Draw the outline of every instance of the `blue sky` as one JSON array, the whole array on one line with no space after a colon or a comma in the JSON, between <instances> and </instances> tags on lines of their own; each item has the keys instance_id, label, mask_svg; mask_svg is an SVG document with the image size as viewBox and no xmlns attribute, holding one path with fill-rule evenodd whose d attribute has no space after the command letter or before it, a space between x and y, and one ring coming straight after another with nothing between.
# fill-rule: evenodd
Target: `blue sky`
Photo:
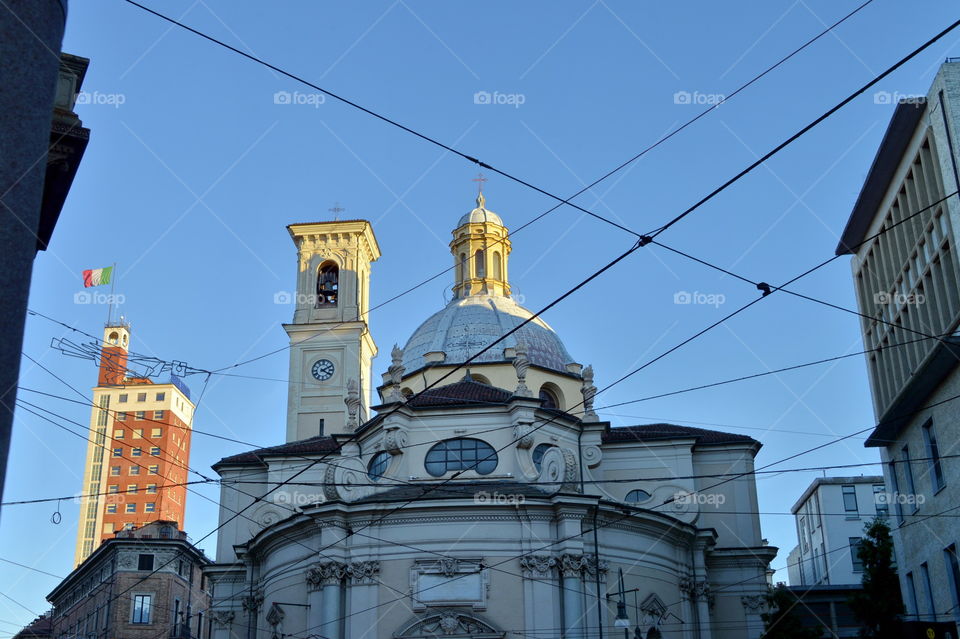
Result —
<instances>
[{"instance_id":1,"label":"blue sky","mask_svg":"<svg viewBox=\"0 0 960 639\"><path fill-rule=\"evenodd\" d=\"M449 266L448 237L457 219L474 205L476 169L472 164L167 24L119 0L72 4L63 50L92 59L84 87L90 99L76 108L92 138L48 251L36 258L30 307L83 330L99 334L106 307L75 303L83 269L117 264L134 350L212 370L284 346L292 307L274 304L274 295L294 287L295 255L285 225L328 218L335 203L373 223L384 255L374 266L371 294L374 305ZM807 0L755 2L736 11L721 3L497 2L239 3L221 0L177 0L149 5L553 193L569 196L695 115L703 106L674 98L685 91L696 104L726 94L854 8L857 3ZM577 199L578 204L638 231L652 231L954 20L953 3L876 0L841 27L673 139ZM658 239L755 280L780 283L831 256L893 109L872 90ZM600 388L755 297L754 288L650 245L545 315L577 360L594 366ZM763 442L758 466L872 424L864 360L856 357L836 363L603 412L616 426L662 420L745 433ZM600 406L862 349L856 316L784 295L774 295L596 399ZM630 235L569 208L561 208L514 237L510 279L527 307L537 310L633 243ZM4 501L78 493L86 442L22 411L17 416ZM208 384L194 426L262 446L284 441L285 382L218 376ZM0 557L63 576L71 570L78 505L66 501L59 526L49 521L56 504L5 506L0 531ZM391 348L450 297L447 276L377 310L370 325L381 351L374 373L384 372ZM817 473L787 473L758 480L764 535L782 550L774 565L781 568L796 536L788 507ZM23 350L85 393L95 382L95 366L49 348L64 328L30 316ZM490 174L486 202L514 229L554 205L550 198ZM957 54L960 33L950 35L876 87L890 94L925 93L944 57ZM54 578L0 562L4 592L33 612L42 612ZM804 293L853 309L849 263L845 257L794 286ZM873 462L879 454L855 438L787 463L786 467ZM187 531L198 539L216 526L217 487L204 486L188 497ZM190 463L198 471L246 447L195 435ZM21 385L69 397L72 391L25 359ZM236 370L246 375L285 379L288 357L282 352ZM0 637L11 634L33 615L8 599L0 599ZM44 406L86 425L88 408L51 399ZM702 294L718 304L675 304L681 292ZM294 104L276 104L274 95L286 90ZM847 475L879 473L879 466L847 471ZM203 379L190 377L196 395Z\"/></svg>"}]
</instances>

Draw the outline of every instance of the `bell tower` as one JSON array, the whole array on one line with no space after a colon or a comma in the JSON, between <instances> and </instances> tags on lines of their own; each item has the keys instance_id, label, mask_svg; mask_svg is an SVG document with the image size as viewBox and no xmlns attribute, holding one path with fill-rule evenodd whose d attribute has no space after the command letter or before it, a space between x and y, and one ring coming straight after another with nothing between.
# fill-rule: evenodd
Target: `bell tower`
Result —
<instances>
[{"instance_id":1,"label":"bell tower","mask_svg":"<svg viewBox=\"0 0 960 639\"><path fill-rule=\"evenodd\" d=\"M290 360L286 440L290 442L317 436L349 432L369 417L371 382L371 363L378 351L368 329L370 264L380 258L380 251L370 223L364 220L345 220L291 225L287 227L298 253L298 270L293 323L283 325L290 339Z\"/></svg>"}]
</instances>

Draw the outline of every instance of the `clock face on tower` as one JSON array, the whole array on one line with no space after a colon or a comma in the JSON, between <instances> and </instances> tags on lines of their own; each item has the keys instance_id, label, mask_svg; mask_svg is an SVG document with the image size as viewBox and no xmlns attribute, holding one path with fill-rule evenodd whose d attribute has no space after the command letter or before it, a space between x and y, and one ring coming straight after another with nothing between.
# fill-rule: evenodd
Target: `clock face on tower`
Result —
<instances>
[{"instance_id":1,"label":"clock face on tower","mask_svg":"<svg viewBox=\"0 0 960 639\"><path fill-rule=\"evenodd\" d=\"M335 369L334 363L327 359L321 359L314 363L311 369L311 372L315 379L319 381L324 381L328 380L333 376Z\"/></svg>"}]
</instances>

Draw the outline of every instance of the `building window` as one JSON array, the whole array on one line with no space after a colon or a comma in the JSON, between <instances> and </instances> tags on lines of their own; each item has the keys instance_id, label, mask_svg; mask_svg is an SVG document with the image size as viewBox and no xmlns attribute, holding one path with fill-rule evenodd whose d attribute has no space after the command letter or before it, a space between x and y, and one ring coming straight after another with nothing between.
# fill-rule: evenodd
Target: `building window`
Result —
<instances>
[{"instance_id":1,"label":"building window","mask_svg":"<svg viewBox=\"0 0 960 639\"><path fill-rule=\"evenodd\" d=\"M129 475L136 476L136 475L140 475L140 467L135 465L129 467Z\"/></svg>"},{"instance_id":2,"label":"building window","mask_svg":"<svg viewBox=\"0 0 960 639\"><path fill-rule=\"evenodd\" d=\"M153 475L157 475L159 471L159 466L157 465L150 465L148 468L148 474Z\"/></svg>"},{"instance_id":3,"label":"building window","mask_svg":"<svg viewBox=\"0 0 960 639\"><path fill-rule=\"evenodd\" d=\"M138 457L142 456L142 449L138 447L135 447L131 449L131 456L134 457Z\"/></svg>"},{"instance_id":4,"label":"building window","mask_svg":"<svg viewBox=\"0 0 960 639\"><path fill-rule=\"evenodd\" d=\"M147 502L144 506L144 512L148 513L152 513L155 512L156 506L155 502Z\"/></svg>"},{"instance_id":5,"label":"building window","mask_svg":"<svg viewBox=\"0 0 960 639\"><path fill-rule=\"evenodd\" d=\"M140 420L144 420L145 418L145 411L136 411L135 415L135 419ZM142 428L141 430L140 428L141 432L142 434Z\"/></svg>"},{"instance_id":6,"label":"building window","mask_svg":"<svg viewBox=\"0 0 960 639\"><path fill-rule=\"evenodd\" d=\"M960 561L958 561L956 544L952 544L944 550L945 560L953 598L953 611L960 607Z\"/></svg>"},{"instance_id":7,"label":"building window","mask_svg":"<svg viewBox=\"0 0 960 639\"><path fill-rule=\"evenodd\" d=\"M889 516L889 505L886 497L885 486L883 485L873 485L874 501L877 516L885 518Z\"/></svg>"},{"instance_id":8,"label":"building window","mask_svg":"<svg viewBox=\"0 0 960 639\"><path fill-rule=\"evenodd\" d=\"M459 438L440 442L435 445L427 452L425 460L425 467L430 476L439 477L450 471L474 470L481 475L491 474L496 468L498 461L497 452L488 444L478 439L466 438Z\"/></svg>"},{"instance_id":9,"label":"building window","mask_svg":"<svg viewBox=\"0 0 960 639\"><path fill-rule=\"evenodd\" d=\"M486 277L485 262L485 254L482 249L478 249L475 253L475 278L482 278Z\"/></svg>"},{"instance_id":10,"label":"building window","mask_svg":"<svg viewBox=\"0 0 960 639\"><path fill-rule=\"evenodd\" d=\"M152 554L143 553L138 555L138 571L150 571L154 570L154 555Z\"/></svg>"},{"instance_id":11,"label":"building window","mask_svg":"<svg viewBox=\"0 0 960 639\"><path fill-rule=\"evenodd\" d=\"M160 447L156 446L150 448L150 455L153 456L159 456L160 454Z\"/></svg>"},{"instance_id":12,"label":"building window","mask_svg":"<svg viewBox=\"0 0 960 639\"><path fill-rule=\"evenodd\" d=\"M106 507L106 513L110 514L114 514L117 513L117 504L107 504Z\"/></svg>"},{"instance_id":13,"label":"building window","mask_svg":"<svg viewBox=\"0 0 960 639\"><path fill-rule=\"evenodd\" d=\"M908 602L912 610L912 614L908 609L908 616L912 615L917 619L919 619L919 608L916 588L913 571L906 574L906 579Z\"/></svg>"},{"instance_id":14,"label":"building window","mask_svg":"<svg viewBox=\"0 0 960 639\"><path fill-rule=\"evenodd\" d=\"M156 396L156 401L164 401L165 399L165 392L157 392L155 398Z\"/></svg>"},{"instance_id":15,"label":"building window","mask_svg":"<svg viewBox=\"0 0 960 639\"><path fill-rule=\"evenodd\" d=\"M930 472L933 491L935 493L942 489L945 485L939 448L932 420L929 420L923 427L923 435L926 447L927 456L929 459Z\"/></svg>"},{"instance_id":16,"label":"building window","mask_svg":"<svg viewBox=\"0 0 960 639\"><path fill-rule=\"evenodd\" d=\"M929 570L928 564L924 561L921 565L921 574L926 594L928 608L927 613L932 621L936 619L936 609L935 602Z\"/></svg>"},{"instance_id":17,"label":"building window","mask_svg":"<svg viewBox=\"0 0 960 639\"><path fill-rule=\"evenodd\" d=\"M858 507L856 493L856 487L853 485L842 485L842 491L843 501L845 513L848 519L857 518L859 517Z\"/></svg>"},{"instance_id":18,"label":"building window","mask_svg":"<svg viewBox=\"0 0 960 639\"><path fill-rule=\"evenodd\" d=\"M124 403L128 402L128 394L120 394L118 397L118 402L120 403Z\"/></svg>"},{"instance_id":19,"label":"building window","mask_svg":"<svg viewBox=\"0 0 960 639\"><path fill-rule=\"evenodd\" d=\"M136 428L138 429L133 429L133 437L139 439L143 438L143 429L141 428Z\"/></svg>"},{"instance_id":20,"label":"building window","mask_svg":"<svg viewBox=\"0 0 960 639\"><path fill-rule=\"evenodd\" d=\"M631 503L642 503L651 499L652 495L646 491L641 489L635 489L628 492L625 498L625 501Z\"/></svg>"},{"instance_id":21,"label":"building window","mask_svg":"<svg viewBox=\"0 0 960 639\"><path fill-rule=\"evenodd\" d=\"M805 554L809 552L809 548L808 537L806 527L806 516L801 516L798 523L800 532L799 536L802 546L802 553Z\"/></svg>"},{"instance_id":22,"label":"building window","mask_svg":"<svg viewBox=\"0 0 960 639\"><path fill-rule=\"evenodd\" d=\"M368 476L373 481L377 481L382 477L390 463L392 455L385 451L381 451L372 458L368 466Z\"/></svg>"},{"instance_id":23,"label":"building window","mask_svg":"<svg viewBox=\"0 0 960 639\"><path fill-rule=\"evenodd\" d=\"M137 484L132 484L127 486L127 491L126 489L127 494L137 494L138 488Z\"/></svg>"},{"instance_id":24,"label":"building window","mask_svg":"<svg viewBox=\"0 0 960 639\"><path fill-rule=\"evenodd\" d=\"M152 428L151 431L151 437L154 438L158 438L162 436L162 429L160 428Z\"/></svg>"},{"instance_id":25,"label":"building window","mask_svg":"<svg viewBox=\"0 0 960 639\"><path fill-rule=\"evenodd\" d=\"M145 402L147 398L147 393L143 392L144 393L138 393L137 396L137 402Z\"/></svg>"},{"instance_id":26,"label":"building window","mask_svg":"<svg viewBox=\"0 0 960 639\"><path fill-rule=\"evenodd\" d=\"M908 501L913 504L912 508L914 513L918 510L919 506L910 457L909 448L907 445L902 448L902 463L909 493L908 497Z\"/></svg>"},{"instance_id":27,"label":"building window","mask_svg":"<svg viewBox=\"0 0 960 639\"><path fill-rule=\"evenodd\" d=\"M119 447L117 448L113 448L112 455L114 457L122 457L122 455L123 449Z\"/></svg>"},{"instance_id":28,"label":"building window","mask_svg":"<svg viewBox=\"0 0 960 639\"><path fill-rule=\"evenodd\" d=\"M888 464L888 473L893 491L892 495L892 499L894 502L898 524L902 525L904 521L903 508L900 497L899 482L897 471L897 465L895 461L890 461Z\"/></svg>"},{"instance_id":29,"label":"building window","mask_svg":"<svg viewBox=\"0 0 960 639\"><path fill-rule=\"evenodd\" d=\"M858 554L862 539L861 537L851 537L848 538L851 557L852 560L853 572L863 572L863 563Z\"/></svg>"},{"instance_id":30,"label":"building window","mask_svg":"<svg viewBox=\"0 0 960 639\"><path fill-rule=\"evenodd\" d=\"M157 492L157 485L155 484L147 484L145 488L145 492L148 494L156 494Z\"/></svg>"},{"instance_id":31,"label":"building window","mask_svg":"<svg viewBox=\"0 0 960 639\"><path fill-rule=\"evenodd\" d=\"M150 624L151 616L151 595L141 595L135 594L133 597L133 609L131 623L136 624ZM152 565L152 555L145 555L151 558L151 567ZM141 558L145 556L141 554Z\"/></svg>"},{"instance_id":32,"label":"building window","mask_svg":"<svg viewBox=\"0 0 960 639\"><path fill-rule=\"evenodd\" d=\"M532 460L538 472L542 472L541 468L542 464L542 460L545 454L553 445L546 443L541 443L535 447L532 453Z\"/></svg>"},{"instance_id":33,"label":"building window","mask_svg":"<svg viewBox=\"0 0 960 639\"><path fill-rule=\"evenodd\" d=\"M316 298L315 307L336 306L338 298L339 276L339 269L336 263L330 261L322 263L318 270L316 289Z\"/></svg>"},{"instance_id":34,"label":"building window","mask_svg":"<svg viewBox=\"0 0 960 639\"><path fill-rule=\"evenodd\" d=\"M110 475L113 476L119 476L121 473L121 467L119 466L111 466L110 469Z\"/></svg>"},{"instance_id":35,"label":"building window","mask_svg":"<svg viewBox=\"0 0 960 639\"><path fill-rule=\"evenodd\" d=\"M164 418L164 410L155 410L153 414L153 418L156 420L159 420Z\"/></svg>"},{"instance_id":36,"label":"building window","mask_svg":"<svg viewBox=\"0 0 960 639\"><path fill-rule=\"evenodd\" d=\"M126 421L127 417L127 412L118 412L116 415L116 420L119 421Z\"/></svg>"},{"instance_id":37,"label":"building window","mask_svg":"<svg viewBox=\"0 0 960 639\"><path fill-rule=\"evenodd\" d=\"M108 492L112 494L116 494L119 493L119 485L109 485L108 488Z\"/></svg>"},{"instance_id":38,"label":"building window","mask_svg":"<svg viewBox=\"0 0 960 639\"><path fill-rule=\"evenodd\" d=\"M136 504L134 503L127 503L129 504L125 504L125 513L131 514L132 513L136 513Z\"/></svg>"}]
</instances>

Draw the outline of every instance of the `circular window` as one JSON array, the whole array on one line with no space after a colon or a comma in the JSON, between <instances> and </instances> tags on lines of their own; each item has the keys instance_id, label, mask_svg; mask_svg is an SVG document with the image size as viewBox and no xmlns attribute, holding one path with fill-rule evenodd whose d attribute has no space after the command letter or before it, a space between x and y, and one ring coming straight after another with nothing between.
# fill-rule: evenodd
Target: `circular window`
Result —
<instances>
[{"instance_id":1,"label":"circular window","mask_svg":"<svg viewBox=\"0 0 960 639\"><path fill-rule=\"evenodd\" d=\"M385 451L381 451L372 458L368 465L368 477L373 481L378 481L384 474L391 460L391 454Z\"/></svg>"},{"instance_id":2,"label":"circular window","mask_svg":"<svg viewBox=\"0 0 960 639\"><path fill-rule=\"evenodd\" d=\"M651 498L651 494L646 491L638 489L629 491L625 498L625 502L638 503L642 503L647 501Z\"/></svg>"},{"instance_id":3,"label":"circular window","mask_svg":"<svg viewBox=\"0 0 960 639\"><path fill-rule=\"evenodd\" d=\"M532 454L532 460L537 470L541 471L542 460L545 454L552 446L551 444L543 443L535 447Z\"/></svg>"},{"instance_id":4,"label":"circular window","mask_svg":"<svg viewBox=\"0 0 960 639\"><path fill-rule=\"evenodd\" d=\"M431 476L440 477L451 471L474 470L481 475L486 475L491 473L496 469L498 462L497 454L493 447L481 440L468 438L461 438L443 441L435 445L427 452L425 460L425 469Z\"/></svg>"}]
</instances>

